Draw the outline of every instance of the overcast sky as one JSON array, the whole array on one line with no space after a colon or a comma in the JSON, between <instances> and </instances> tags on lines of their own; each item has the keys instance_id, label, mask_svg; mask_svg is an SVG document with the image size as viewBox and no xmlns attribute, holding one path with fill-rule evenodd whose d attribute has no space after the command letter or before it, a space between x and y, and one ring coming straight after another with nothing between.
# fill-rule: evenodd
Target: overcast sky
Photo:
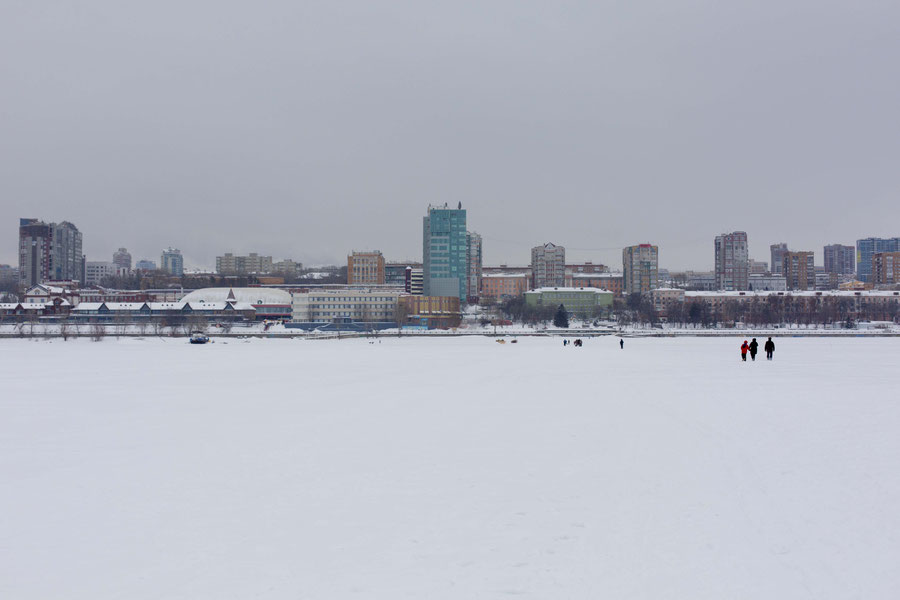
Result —
<instances>
[{"instance_id":1,"label":"overcast sky","mask_svg":"<svg viewBox=\"0 0 900 600\"><path fill-rule=\"evenodd\" d=\"M464 203L471 229L483 234L485 264L526 264L531 246L550 241L568 247L568 258L621 265L621 246L644 242L659 244L661 267L711 269L715 234L746 229L752 258L768 260L768 245L785 240L793 249L815 249L820 263L823 244L900 232L900 1L718 1L373 1L96 1L0 0L0 262L16 263L18 217L73 221L83 232L88 260L108 260L119 245L157 262L162 246L181 247L188 265L213 266L216 254L256 252L313 263L342 262L350 249L381 249L389 260L421 258L421 225L428 203Z\"/></svg>"}]
</instances>

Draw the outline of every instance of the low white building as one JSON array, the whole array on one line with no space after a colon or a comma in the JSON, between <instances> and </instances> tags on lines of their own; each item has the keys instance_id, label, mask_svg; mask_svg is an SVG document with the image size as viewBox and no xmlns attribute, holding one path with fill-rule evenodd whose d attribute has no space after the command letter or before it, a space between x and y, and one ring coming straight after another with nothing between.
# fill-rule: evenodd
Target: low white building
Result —
<instances>
[{"instance_id":1,"label":"low white building","mask_svg":"<svg viewBox=\"0 0 900 600\"><path fill-rule=\"evenodd\" d=\"M748 277L749 285L749 290L754 291L786 291L787 287L785 276L777 275L752 274Z\"/></svg>"},{"instance_id":2,"label":"low white building","mask_svg":"<svg viewBox=\"0 0 900 600\"><path fill-rule=\"evenodd\" d=\"M397 291L392 291L381 289L343 289L331 290L323 289L294 293L292 304L292 320L296 322L332 322L336 320L344 320L368 322L391 321L395 319L398 298L404 293Z\"/></svg>"}]
</instances>

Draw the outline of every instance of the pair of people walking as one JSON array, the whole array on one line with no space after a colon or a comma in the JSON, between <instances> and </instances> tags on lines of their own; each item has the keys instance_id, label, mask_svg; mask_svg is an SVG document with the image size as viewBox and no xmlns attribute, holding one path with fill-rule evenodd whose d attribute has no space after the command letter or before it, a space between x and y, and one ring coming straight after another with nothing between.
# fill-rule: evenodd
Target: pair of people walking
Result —
<instances>
[{"instance_id":1,"label":"pair of people walking","mask_svg":"<svg viewBox=\"0 0 900 600\"><path fill-rule=\"evenodd\" d=\"M745 339L741 347L741 354L742 360L746 362L748 351L752 361L755 361L759 345L755 337L749 344ZM772 360L775 347L771 337L769 337L764 346L768 360Z\"/></svg>"}]
</instances>

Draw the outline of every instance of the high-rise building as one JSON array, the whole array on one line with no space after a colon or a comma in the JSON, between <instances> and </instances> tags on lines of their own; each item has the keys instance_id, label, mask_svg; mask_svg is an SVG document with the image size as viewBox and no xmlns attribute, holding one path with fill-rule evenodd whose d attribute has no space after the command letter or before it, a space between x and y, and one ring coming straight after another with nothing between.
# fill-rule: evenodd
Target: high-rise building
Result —
<instances>
[{"instance_id":1,"label":"high-rise building","mask_svg":"<svg viewBox=\"0 0 900 600\"><path fill-rule=\"evenodd\" d=\"M647 293L654 289L658 288L658 247L650 244L641 244L623 248L623 287L626 294L637 293L642 294Z\"/></svg>"},{"instance_id":2,"label":"high-rise building","mask_svg":"<svg viewBox=\"0 0 900 600\"><path fill-rule=\"evenodd\" d=\"M748 241L746 232L738 231L731 233L724 233L716 237L714 242L715 250L715 263L716 285L719 290L732 291L744 291L748 289L749 263Z\"/></svg>"},{"instance_id":3,"label":"high-rise building","mask_svg":"<svg viewBox=\"0 0 900 600\"><path fill-rule=\"evenodd\" d=\"M130 270L132 265L132 257L126 248L119 248L113 255L113 263L122 269Z\"/></svg>"},{"instance_id":4,"label":"high-rise building","mask_svg":"<svg viewBox=\"0 0 900 600\"><path fill-rule=\"evenodd\" d=\"M428 207L428 213L423 219L423 280L424 296L456 296L464 303L467 299L468 264L467 255L468 250L466 220L466 210L461 208L461 202L457 209L448 208L446 204L442 207Z\"/></svg>"},{"instance_id":5,"label":"high-rise building","mask_svg":"<svg viewBox=\"0 0 900 600\"><path fill-rule=\"evenodd\" d=\"M347 284L365 284L369 285L376 284L380 285L385 283L385 261L381 252L377 250L369 252L352 252L347 259Z\"/></svg>"},{"instance_id":6,"label":"high-rise building","mask_svg":"<svg viewBox=\"0 0 900 600\"><path fill-rule=\"evenodd\" d=\"M169 247L162 252L160 266L160 270L167 272L172 275L179 276L179 277L183 275L183 257L180 250Z\"/></svg>"},{"instance_id":7,"label":"high-rise building","mask_svg":"<svg viewBox=\"0 0 900 600\"><path fill-rule=\"evenodd\" d=\"M857 280L864 282L870 282L872 271L872 260L873 254L880 252L895 252L900 251L900 237L890 238L873 238L859 239L856 243L856 264Z\"/></svg>"},{"instance_id":8,"label":"high-rise building","mask_svg":"<svg viewBox=\"0 0 900 600\"><path fill-rule=\"evenodd\" d=\"M479 234L472 232L467 232L467 275L468 279L467 284L468 303L473 304L477 303L480 294L481 286L483 262L482 251L482 238Z\"/></svg>"},{"instance_id":9,"label":"high-rise building","mask_svg":"<svg viewBox=\"0 0 900 600\"><path fill-rule=\"evenodd\" d=\"M824 268L825 272L837 275L852 275L855 271L855 248L851 246L836 244L832 244L824 246Z\"/></svg>"},{"instance_id":10,"label":"high-rise building","mask_svg":"<svg viewBox=\"0 0 900 600\"><path fill-rule=\"evenodd\" d=\"M36 219L20 219L19 238L19 271L21 283L27 287L51 280L60 281L70 280L84 282L84 256L82 250L83 241L81 233L74 224L65 221L61 223L46 223Z\"/></svg>"},{"instance_id":11,"label":"high-rise building","mask_svg":"<svg viewBox=\"0 0 900 600\"><path fill-rule=\"evenodd\" d=\"M774 275L782 275L783 263L783 257L784 253L788 252L788 247L786 243L778 243L770 246L771 258L771 273Z\"/></svg>"},{"instance_id":12,"label":"high-rise building","mask_svg":"<svg viewBox=\"0 0 900 600\"><path fill-rule=\"evenodd\" d=\"M872 259L872 283L876 285L887 285L900 283L900 252L878 252L873 254Z\"/></svg>"},{"instance_id":13,"label":"high-rise building","mask_svg":"<svg viewBox=\"0 0 900 600\"><path fill-rule=\"evenodd\" d=\"M814 262L814 253L811 251L788 251L783 254L782 259L782 273L786 281L787 290L816 290L816 274Z\"/></svg>"},{"instance_id":14,"label":"high-rise building","mask_svg":"<svg viewBox=\"0 0 900 600\"><path fill-rule=\"evenodd\" d=\"M546 287L564 287L566 274L565 257L565 248L549 242L531 249L531 264L534 288L538 289Z\"/></svg>"},{"instance_id":15,"label":"high-rise building","mask_svg":"<svg viewBox=\"0 0 900 600\"><path fill-rule=\"evenodd\" d=\"M139 270L149 271L153 271L157 269L156 262L145 259L137 261L135 268Z\"/></svg>"}]
</instances>

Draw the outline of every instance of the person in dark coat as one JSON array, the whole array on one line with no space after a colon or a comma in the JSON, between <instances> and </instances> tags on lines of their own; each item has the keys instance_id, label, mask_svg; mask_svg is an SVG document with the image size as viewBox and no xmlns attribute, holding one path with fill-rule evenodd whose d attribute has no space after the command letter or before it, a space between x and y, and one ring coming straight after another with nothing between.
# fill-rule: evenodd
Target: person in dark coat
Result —
<instances>
[{"instance_id":1,"label":"person in dark coat","mask_svg":"<svg viewBox=\"0 0 900 600\"><path fill-rule=\"evenodd\" d=\"M752 362L755 361L755 358L758 351L758 341L754 337L749 345L749 350Z\"/></svg>"},{"instance_id":2,"label":"person in dark coat","mask_svg":"<svg viewBox=\"0 0 900 600\"><path fill-rule=\"evenodd\" d=\"M749 345L745 339L744 341L740 348L741 352L741 356L742 360L746 362L747 357L747 353L749 349Z\"/></svg>"},{"instance_id":3,"label":"person in dark coat","mask_svg":"<svg viewBox=\"0 0 900 600\"><path fill-rule=\"evenodd\" d=\"M764 346L765 351L767 356L767 360L773 360L773 354L775 349L775 345L771 337L769 337Z\"/></svg>"},{"instance_id":4,"label":"person in dark coat","mask_svg":"<svg viewBox=\"0 0 900 600\"><path fill-rule=\"evenodd\" d=\"M624 349L624 339L620 339L620 349Z\"/></svg>"}]
</instances>

